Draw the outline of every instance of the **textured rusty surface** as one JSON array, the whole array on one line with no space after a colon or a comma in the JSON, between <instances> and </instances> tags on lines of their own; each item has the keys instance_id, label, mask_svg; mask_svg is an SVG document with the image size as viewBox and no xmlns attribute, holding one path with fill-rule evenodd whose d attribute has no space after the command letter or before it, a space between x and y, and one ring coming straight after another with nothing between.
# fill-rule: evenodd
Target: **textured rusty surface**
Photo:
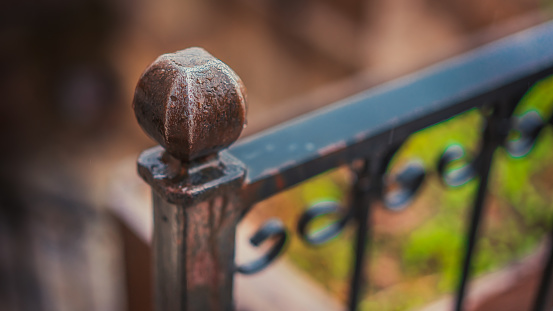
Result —
<instances>
[{"instance_id":1,"label":"textured rusty surface","mask_svg":"<svg viewBox=\"0 0 553 311\"><path fill-rule=\"evenodd\" d=\"M232 289L233 283L235 230L242 211L240 192L245 179L246 170L243 164L225 151L221 151L237 139L246 123L245 89L239 77L227 66L200 48L191 48L171 54L161 55L145 72L137 85L133 106L138 121L144 130L161 145L143 152L138 159L138 171L142 178L151 185L154 197L154 257L155 306L157 311L233 310Z\"/></svg>"},{"instance_id":2,"label":"textured rusty surface","mask_svg":"<svg viewBox=\"0 0 553 311\"><path fill-rule=\"evenodd\" d=\"M368 91L240 142L226 151L216 152L230 143L236 124L226 122L234 117L223 112L221 122L214 122L213 112L230 111L239 106L245 114L241 85L225 93L240 98L222 106L212 104L204 115L200 109L205 102L227 103L226 99L218 101L208 96L197 96L190 89L188 68L207 67L196 50L179 52L192 58L171 62L171 56L162 57L147 70L137 88L135 107L137 117L146 131L167 148L168 154L160 147L144 151L139 160L139 172L152 186L156 196L156 238L157 282L159 310L232 310L231 298L233 265L234 231L240 215L256 202L327 170L360 159L387 158L387 154L402 144L410 134L473 108L495 103L510 104L512 96L526 92L533 83L553 73L553 54L542 44L553 42L553 23L548 23L490 45L410 77ZM350 309L354 309L363 284L361 271L366 240L367 221L359 222L355 269ZM368 209L360 209L354 218L366 220ZM197 87L204 95L217 88L211 84L209 88ZM483 167L490 168L491 152L486 158ZM474 241L477 230L470 229L470 241ZM465 268L470 266L472 256L466 255ZM480 211L471 222L477 228ZM199 148L195 149L198 139L206 137ZM478 197L482 198L486 187L481 187ZM474 206L481 206L483 201L477 198ZM227 80L219 79L226 91ZM471 252L473 242L469 242L467 255ZM469 275L464 267L463 278ZM481 184L485 184L485 177L481 177Z\"/></svg>"},{"instance_id":3,"label":"textured rusty surface","mask_svg":"<svg viewBox=\"0 0 553 311\"><path fill-rule=\"evenodd\" d=\"M225 64L200 48L190 48L174 53L162 55L145 70L136 87L133 106L137 120L145 132L165 148L173 157L185 161L190 161L214 153L228 146L238 138L246 123L246 90L240 78Z\"/></svg>"},{"instance_id":4,"label":"textured rusty surface","mask_svg":"<svg viewBox=\"0 0 553 311\"><path fill-rule=\"evenodd\" d=\"M234 254L235 230L240 214L235 207L237 203L235 195L221 195L185 208L178 205L171 204L158 195L154 193L154 219L155 223L153 245L154 249L156 298L156 310L232 310L233 262Z\"/></svg>"},{"instance_id":5,"label":"textured rusty surface","mask_svg":"<svg viewBox=\"0 0 553 311\"><path fill-rule=\"evenodd\" d=\"M246 173L245 166L226 151L222 151L217 154L194 161L186 163L173 158L166 153L160 146L143 151L138 160L138 171L142 178L152 186L153 190L163 196L168 202L185 206L192 205L199 201L208 200L221 193L236 191L242 186Z\"/></svg>"}]
</instances>

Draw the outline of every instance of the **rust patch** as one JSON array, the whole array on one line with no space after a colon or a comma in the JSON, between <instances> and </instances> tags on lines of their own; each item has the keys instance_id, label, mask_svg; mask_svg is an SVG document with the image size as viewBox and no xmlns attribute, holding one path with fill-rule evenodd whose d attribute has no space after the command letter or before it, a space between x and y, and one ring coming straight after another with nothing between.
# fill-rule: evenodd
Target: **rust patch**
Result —
<instances>
[{"instance_id":1,"label":"rust patch","mask_svg":"<svg viewBox=\"0 0 553 311\"><path fill-rule=\"evenodd\" d=\"M275 181L276 183L277 189L281 190L285 188L286 187L286 183L282 175L276 175L275 177Z\"/></svg>"},{"instance_id":2,"label":"rust patch","mask_svg":"<svg viewBox=\"0 0 553 311\"><path fill-rule=\"evenodd\" d=\"M209 303L209 310L224 310L224 305L220 303L226 300L225 293L232 281L233 271L228 269L229 261L232 262L234 251L234 230L237 224L239 213L227 195L221 195L210 200L185 209L187 226L186 227L186 289L188 293L202 292L209 299L203 303ZM189 302L194 304L198 297L190 297Z\"/></svg>"},{"instance_id":3,"label":"rust patch","mask_svg":"<svg viewBox=\"0 0 553 311\"><path fill-rule=\"evenodd\" d=\"M246 123L246 89L241 80L231 68L201 48L190 48L178 52L162 55L148 67L141 77L137 85L133 102L133 107L137 120L144 131L166 149L174 157L180 160L189 161L214 153L229 146L238 138Z\"/></svg>"}]
</instances>

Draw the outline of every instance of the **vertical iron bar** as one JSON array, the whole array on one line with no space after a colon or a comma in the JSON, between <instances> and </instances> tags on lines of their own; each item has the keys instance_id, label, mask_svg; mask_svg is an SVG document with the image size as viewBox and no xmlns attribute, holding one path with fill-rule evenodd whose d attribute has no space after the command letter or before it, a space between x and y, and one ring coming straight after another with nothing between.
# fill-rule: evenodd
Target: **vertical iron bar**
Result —
<instances>
[{"instance_id":1,"label":"vertical iron bar","mask_svg":"<svg viewBox=\"0 0 553 311\"><path fill-rule=\"evenodd\" d=\"M534 311L544 311L547 307L551 305L551 298L552 298L550 294L551 290L551 276L553 272L553 228L550 232L548 242L548 252L543 273L537 295L536 296L533 308Z\"/></svg>"},{"instance_id":2,"label":"vertical iron bar","mask_svg":"<svg viewBox=\"0 0 553 311\"><path fill-rule=\"evenodd\" d=\"M484 203L487 187L490 168L491 163L496 146L490 145L484 147L482 154L482 161L480 175L480 182L475 200L473 209L470 217L471 221L468 232L468 237L466 241L466 250L462 267L462 273L458 289L455 307L455 311L461 311L463 306L467 282L470 271L470 267L472 260L480 223L484 209Z\"/></svg>"},{"instance_id":3,"label":"vertical iron bar","mask_svg":"<svg viewBox=\"0 0 553 311\"><path fill-rule=\"evenodd\" d=\"M465 297L470 270L479 231L480 224L484 213L486 195L490 171L495 151L500 145L506 137L508 129L508 121L507 117L512 111L512 107L498 105L493 111L491 115L488 117L483 136L481 151L474 164L474 168L480 180L472 211L470 217L470 222L467 237L465 241L465 254L462 266L462 274L460 278L454 310L458 311L462 311Z\"/></svg>"},{"instance_id":4,"label":"vertical iron bar","mask_svg":"<svg viewBox=\"0 0 553 311\"><path fill-rule=\"evenodd\" d=\"M352 206L354 210L354 218L357 222L354 267L351 281L350 294L348 306L348 310L355 311L359 303L359 297L363 287L366 286L364 275L365 258L367 254L367 250L371 235L369 226L370 222L370 212L371 204L377 192L377 186L380 182L379 177L375 172L377 172L377 161L365 161L364 166L358 174L356 182L354 186L352 202ZM373 180L370 179L372 176Z\"/></svg>"},{"instance_id":5,"label":"vertical iron bar","mask_svg":"<svg viewBox=\"0 0 553 311\"><path fill-rule=\"evenodd\" d=\"M364 282L364 269L363 269L368 237L369 235L368 222L369 222L368 218L370 214L368 205L362 206L360 203L356 214L357 226L355 250L355 258L354 267L351 284L351 289L349 303L349 310L353 311L356 310L359 300L359 295Z\"/></svg>"}]
</instances>

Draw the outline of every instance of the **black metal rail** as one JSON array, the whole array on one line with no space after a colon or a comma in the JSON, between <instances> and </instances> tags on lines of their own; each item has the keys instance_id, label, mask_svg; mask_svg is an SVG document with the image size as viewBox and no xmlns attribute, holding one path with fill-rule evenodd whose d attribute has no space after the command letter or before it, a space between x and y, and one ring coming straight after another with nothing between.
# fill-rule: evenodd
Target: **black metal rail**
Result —
<instances>
[{"instance_id":1,"label":"black metal rail","mask_svg":"<svg viewBox=\"0 0 553 311\"><path fill-rule=\"evenodd\" d=\"M426 172L422 166L413 164L393 176L387 176L387 169L394 154L411 134L473 108L480 107L486 121L479 149L473 160L462 169L454 172L448 171L448 164L464 156L460 146L448 147L437 165L437 170L446 184L456 185L477 177L479 183L468 222L461 273L454 310L463 310L475 247L484 213L488 179L495 152L500 147L515 155L527 154L542 129L553 122L528 114L516 122L512 114L521 98L533 84L553 73L553 21L516 34L422 71L372 89L325 108L237 142L226 151L220 152L218 158L178 159L169 158L160 147L145 152L138 161L141 174L153 186L158 202L155 208L163 213L175 213L176 222L166 225L167 219L156 217L156 226L160 227L158 245L167 242L171 234L165 226L179 227L178 235L196 246L178 245L177 252L166 245L160 247L159 253L180 258L182 265L160 259L159 279L170 278L186 299L174 303L182 310L192 310L204 308L222 310L228 308L233 271L225 271L222 279L205 288L211 295L189 296L198 291L197 284L203 284L190 267L200 258L213 258L213 268L226 269L233 260L229 247L234 247L233 227L254 204L318 174L345 164L351 165L357 176L352 191L352 205L345 213L332 204L319 204L308 209L298 222L298 232L307 244L322 244L351 224L356 228L355 254L353 263L349 309L356 311L359 299L367 280L363 279L366 254L370 243L371 207L378 200L391 209L399 209L407 205L425 178ZM239 273L254 273L264 268L281 253L286 243L286 230L280 221L270 221L251 240L255 246L273 236L279 240L266 256L252 263L235 268ZM544 310L549 304L550 275L553 267L552 250L536 300L534 310ZM339 213L339 220L316 234L308 232L309 223L319 215ZM516 141L507 141L509 131L518 131L521 137ZM178 281L171 276L174 269L186 271ZM390 191L386 181L393 180L397 187ZM218 304L208 304L204 299L220 299ZM206 208L202 202L209 202L209 214L201 214ZM233 221L225 226L221 219L228 216ZM171 139L161 142L170 151ZM209 228L205 233L200 225L203 220ZM199 241L210 241L204 248ZM221 230L233 234L220 236ZM158 309L167 311L162 302ZM178 207L170 210L171 203ZM221 259L220 252L228 255ZM220 220L221 227L214 226Z\"/></svg>"},{"instance_id":2,"label":"black metal rail","mask_svg":"<svg viewBox=\"0 0 553 311\"><path fill-rule=\"evenodd\" d=\"M258 191L251 198L255 201L262 200L283 189L330 169L358 158L365 158L390 146L395 147L416 131L452 117L473 107L480 107L495 101L502 101L526 91L535 81L552 73L553 55L553 24L548 23L519 33L410 75L374 88L327 107L239 141L229 148L229 152L247 166L247 184ZM276 182L280 177L284 182Z\"/></svg>"}]
</instances>

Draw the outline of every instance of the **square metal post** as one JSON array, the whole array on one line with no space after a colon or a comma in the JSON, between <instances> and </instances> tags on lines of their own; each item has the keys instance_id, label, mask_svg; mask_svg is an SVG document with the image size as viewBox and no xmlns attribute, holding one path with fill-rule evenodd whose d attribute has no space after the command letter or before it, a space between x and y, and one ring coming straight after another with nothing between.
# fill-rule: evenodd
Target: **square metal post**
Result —
<instances>
[{"instance_id":1,"label":"square metal post","mask_svg":"<svg viewBox=\"0 0 553 311\"><path fill-rule=\"evenodd\" d=\"M181 179L170 178L172 164L165 161L163 149L158 147L145 151L138 160L140 175L153 187L154 217L153 255L154 263L155 301L157 311L232 310L232 292L234 264L235 229L239 220L242 208L238 195L245 175L245 168L224 151L216 158L189 163L185 169L191 173Z\"/></svg>"},{"instance_id":2,"label":"square metal post","mask_svg":"<svg viewBox=\"0 0 553 311\"><path fill-rule=\"evenodd\" d=\"M245 124L246 110L245 89L240 79L229 67L200 48L192 48L174 53L162 55L144 72L137 85L133 105L136 117L142 128L161 145L143 152L138 160L138 172L153 189L154 207L154 235L153 239L154 263L155 303L157 311L220 311L233 309L232 296L233 275L235 271L234 258L235 230L243 209L239 197L246 173L245 165L223 150L238 138Z\"/></svg>"}]
</instances>

